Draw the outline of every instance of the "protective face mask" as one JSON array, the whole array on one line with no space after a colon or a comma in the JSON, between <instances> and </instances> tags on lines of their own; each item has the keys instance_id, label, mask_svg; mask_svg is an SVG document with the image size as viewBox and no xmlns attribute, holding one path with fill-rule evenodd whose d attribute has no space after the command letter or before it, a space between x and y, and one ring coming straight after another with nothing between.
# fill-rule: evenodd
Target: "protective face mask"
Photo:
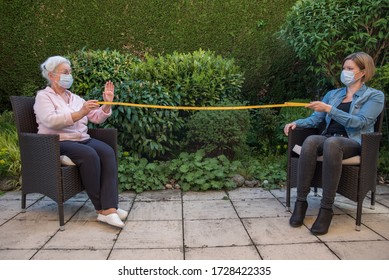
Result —
<instances>
[{"instance_id":1,"label":"protective face mask","mask_svg":"<svg viewBox=\"0 0 389 280\"><path fill-rule=\"evenodd\" d=\"M73 78L71 74L61 74L60 77L60 81L59 79L58 84L62 87L66 89L68 89L72 86L73 80Z\"/></svg>"},{"instance_id":2,"label":"protective face mask","mask_svg":"<svg viewBox=\"0 0 389 280\"><path fill-rule=\"evenodd\" d=\"M356 82L355 77L355 75L353 71L343 70L341 73L341 78L340 76L341 81L345 86L349 86Z\"/></svg>"}]
</instances>

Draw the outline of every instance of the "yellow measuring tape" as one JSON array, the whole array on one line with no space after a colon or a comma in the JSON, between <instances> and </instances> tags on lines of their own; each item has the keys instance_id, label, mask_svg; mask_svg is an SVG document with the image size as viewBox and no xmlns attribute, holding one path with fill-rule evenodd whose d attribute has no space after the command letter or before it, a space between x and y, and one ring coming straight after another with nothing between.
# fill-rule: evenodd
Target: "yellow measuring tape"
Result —
<instances>
[{"instance_id":1,"label":"yellow measuring tape","mask_svg":"<svg viewBox=\"0 0 389 280\"><path fill-rule=\"evenodd\" d=\"M304 107L310 103L287 102L280 104L258 105L247 106L213 107L206 107L184 106L166 106L162 105L140 104L133 103L117 102L108 102L102 101L104 102L98 102L98 104L103 105L107 105L126 106L135 107L150 108L159 109L182 110L234 110L257 109L265 108L288 107Z\"/></svg>"}]
</instances>

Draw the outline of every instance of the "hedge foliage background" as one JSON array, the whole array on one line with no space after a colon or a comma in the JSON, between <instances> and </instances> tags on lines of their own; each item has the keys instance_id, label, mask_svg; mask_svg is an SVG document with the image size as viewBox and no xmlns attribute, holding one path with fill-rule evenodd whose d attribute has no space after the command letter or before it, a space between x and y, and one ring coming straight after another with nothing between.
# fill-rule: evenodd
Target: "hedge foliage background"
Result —
<instances>
[{"instance_id":1,"label":"hedge foliage background","mask_svg":"<svg viewBox=\"0 0 389 280\"><path fill-rule=\"evenodd\" d=\"M36 89L43 87L44 81L40 75L39 65L50 55L64 55L83 49L112 49L131 52L140 57L146 52L168 54L176 51L186 53L201 49L214 51L224 57L233 57L238 65L245 71L245 81L243 92L247 99L255 102L269 93L272 88L281 91L294 91L289 85L296 67L286 67L295 64L295 56L275 35L285 18L287 12L296 1L292 0L160 0L146 0L142 1L132 0L64 0L60 1L40 0L1 0L0 5L0 86L0 112L10 107L9 96L15 94L35 94ZM301 87L302 82L293 87Z\"/></svg>"}]
</instances>

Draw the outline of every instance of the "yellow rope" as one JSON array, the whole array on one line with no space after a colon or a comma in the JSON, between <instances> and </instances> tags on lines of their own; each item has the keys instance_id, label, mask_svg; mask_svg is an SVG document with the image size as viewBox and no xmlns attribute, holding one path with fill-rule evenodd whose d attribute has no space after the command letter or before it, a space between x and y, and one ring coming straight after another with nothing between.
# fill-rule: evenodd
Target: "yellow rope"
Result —
<instances>
[{"instance_id":1,"label":"yellow rope","mask_svg":"<svg viewBox=\"0 0 389 280\"><path fill-rule=\"evenodd\" d=\"M158 105L144 104L140 104L120 102L108 102L102 101L97 104L103 105L107 105L128 106L133 107L152 108L159 109L182 110L235 110L256 109L265 108L288 107L304 107L310 103L308 103L286 102L282 104L257 105L247 106L238 106L228 107L230 106L222 107L205 107L183 106L168 106Z\"/></svg>"}]
</instances>

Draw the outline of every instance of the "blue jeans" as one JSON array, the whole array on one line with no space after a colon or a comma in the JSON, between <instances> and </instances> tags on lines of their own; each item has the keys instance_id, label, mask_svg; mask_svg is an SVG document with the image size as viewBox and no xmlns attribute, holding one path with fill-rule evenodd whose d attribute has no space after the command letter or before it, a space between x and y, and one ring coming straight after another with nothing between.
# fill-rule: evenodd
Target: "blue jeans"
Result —
<instances>
[{"instance_id":1,"label":"blue jeans","mask_svg":"<svg viewBox=\"0 0 389 280\"><path fill-rule=\"evenodd\" d=\"M78 166L82 182L89 197L96 210L101 210L118 207L118 176L116 156L111 146L99 140L92 138L82 142L70 141L60 141L60 153L67 156Z\"/></svg>"},{"instance_id":2,"label":"blue jeans","mask_svg":"<svg viewBox=\"0 0 389 280\"><path fill-rule=\"evenodd\" d=\"M315 172L317 161L317 157L323 155L322 172L322 194L321 207L329 209L332 208L340 179L342 170L342 160L360 154L361 148L360 144L354 140L345 137L335 136L312 135L306 138L302 146L301 152L298 165L297 188L297 200L306 201L307 195L309 194L312 180Z\"/></svg>"}]
</instances>

